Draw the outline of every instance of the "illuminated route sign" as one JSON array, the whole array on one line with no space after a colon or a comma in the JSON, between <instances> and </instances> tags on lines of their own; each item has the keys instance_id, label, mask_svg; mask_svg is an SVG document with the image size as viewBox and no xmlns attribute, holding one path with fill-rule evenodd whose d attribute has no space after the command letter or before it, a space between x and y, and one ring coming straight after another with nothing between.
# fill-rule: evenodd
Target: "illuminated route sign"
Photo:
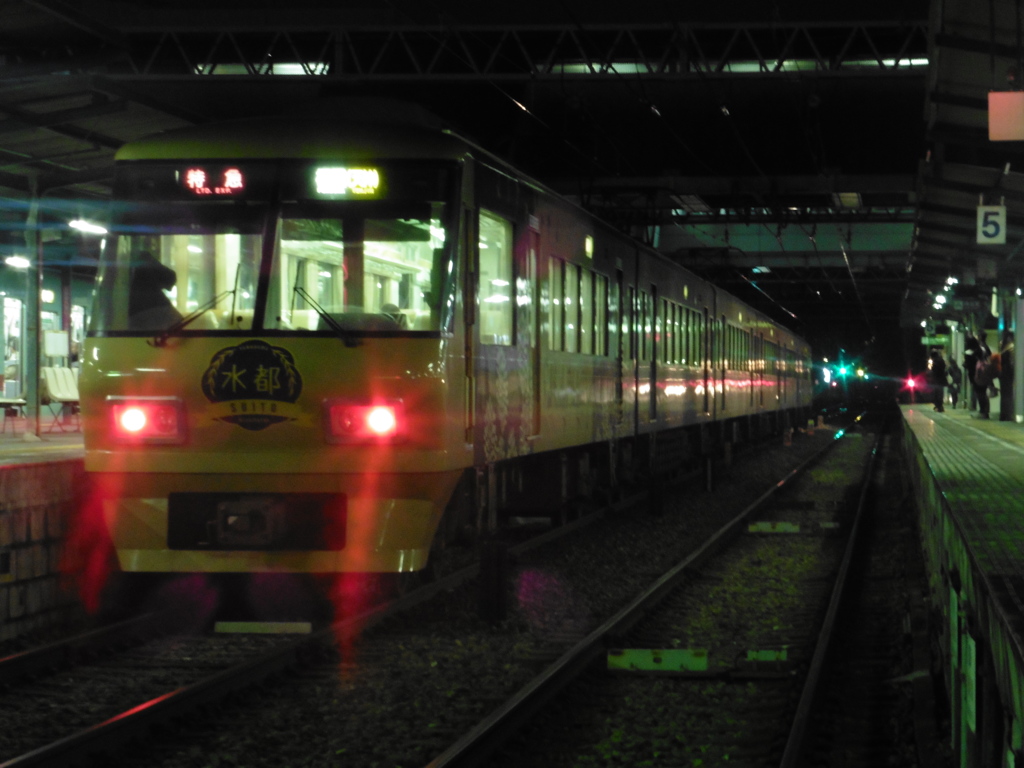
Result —
<instances>
[{"instance_id":1,"label":"illuminated route sign","mask_svg":"<svg viewBox=\"0 0 1024 768\"><path fill-rule=\"evenodd\" d=\"M245 188L245 177L239 168L233 167L211 170L197 166L186 169L181 176L183 187L198 196L228 196L240 194Z\"/></svg>"},{"instance_id":2,"label":"illuminated route sign","mask_svg":"<svg viewBox=\"0 0 1024 768\"><path fill-rule=\"evenodd\" d=\"M319 167L315 171L314 181L316 192L323 195L344 195L367 196L376 194L380 186L380 175L379 170L372 168Z\"/></svg>"}]
</instances>

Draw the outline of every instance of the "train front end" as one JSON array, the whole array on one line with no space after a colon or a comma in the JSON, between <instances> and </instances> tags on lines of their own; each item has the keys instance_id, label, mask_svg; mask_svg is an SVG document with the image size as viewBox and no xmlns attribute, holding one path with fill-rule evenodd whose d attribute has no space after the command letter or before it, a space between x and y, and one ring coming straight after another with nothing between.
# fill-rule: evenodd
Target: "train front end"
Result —
<instances>
[{"instance_id":1,"label":"train front end","mask_svg":"<svg viewBox=\"0 0 1024 768\"><path fill-rule=\"evenodd\" d=\"M331 133L299 143L310 157L288 154L289 134L266 127L246 135L144 143L119 154L112 231L102 262L80 380L83 431L93 500L124 572L407 572L424 568L439 519L468 459L462 455L464 395L452 387L462 361L453 346L457 281L457 220L460 167L455 155L417 149L419 156L399 160L386 151L386 137L371 131L360 142L331 140Z\"/></svg>"}]
</instances>

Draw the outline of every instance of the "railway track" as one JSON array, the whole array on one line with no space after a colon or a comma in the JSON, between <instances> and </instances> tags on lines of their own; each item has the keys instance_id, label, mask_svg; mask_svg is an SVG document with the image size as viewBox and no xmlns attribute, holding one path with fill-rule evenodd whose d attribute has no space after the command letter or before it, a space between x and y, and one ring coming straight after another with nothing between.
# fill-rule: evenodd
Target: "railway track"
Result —
<instances>
[{"instance_id":1,"label":"railway track","mask_svg":"<svg viewBox=\"0 0 1024 768\"><path fill-rule=\"evenodd\" d=\"M590 536L614 573L618 567L609 556L608 534L620 543L646 526L655 531L662 521L623 510L609 512L603 524L597 515L566 528L575 534L560 540L557 532L510 550L513 575L511 616L498 625L480 620L476 568L466 568L394 602L294 641L273 640L273 647L257 653L250 648L242 662L190 683L177 680L163 693L132 702L132 708L20 755L0 754L1 766L55 765L119 749L123 765L191 765L180 744L207 754L230 749L237 765L279 764L284 757L260 742L272 728L304 731L299 724L260 725L263 718L301 717L303 722L330 721L333 728L311 730L305 748L333 755L359 755L358 764L373 765L379 752L393 765L421 765L440 752L473 721L520 687L582 637L593 613L603 612L604 595L561 595L551 589L530 604L544 603L545 616L527 615L522 593L531 576L552 574L571 560L585 561L591 556L567 542ZM189 736L161 745L160 740L138 741L155 723L187 721ZM684 522L695 529L686 535L704 536L717 514L705 511ZM211 717L210 702L234 700L235 704ZM809 455L831 440L819 432L816 444L802 448ZM601 532L602 527L619 525L631 529L629 534ZM275 676L285 682L256 689L252 686ZM247 694L244 707L233 694L241 690L269 692ZM603 577L583 575L580 585L600 583ZM632 580L650 580L648 563ZM312 705L329 709L331 714L302 711ZM288 754L303 744L275 745ZM630 579L620 572L624 585L615 589L630 590ZM608 601L627 602L618 594L607 596ZM244 725L231 724L235 712ZM752 478L763 489L768 483Z\"/></svg>"},{"instance_id":2,"label":"railway track","mask_svg":"<svg viewBox=\"0 0 1024 768\"><path fill-rule=\"evenodd\" d=\"M857 438L840 447L823 462L811 462L789 476L786 488L757 500L700 550L663 575L650 589L588 635L428 764L430 768L457 766L503 766L666 765L798 766L807 751L822 756L822 733L834 734L851 721L876 723L892 710L878 707L880 697L850 696L840 703L828 696L831 712L821 715L823 679L833 688L842 675L829 665L833 631L849 604L843 600L861 538L862 520L872 513L875 462L880 442L870 448ZM861 747L864 766L879 754L893 755L893 745L876 734ZM850 739L833 739L831 755L851 762ZM845 680L862 679L865 667L846 658ZM854 497L846 477L854 475L858 466L868 466ZM899 637L887 643L880 632L882 649L891 652ZM896 677L891 658L886 674ZM886 685L890 699L899 693Z\"/></svg>"}]
</instances>

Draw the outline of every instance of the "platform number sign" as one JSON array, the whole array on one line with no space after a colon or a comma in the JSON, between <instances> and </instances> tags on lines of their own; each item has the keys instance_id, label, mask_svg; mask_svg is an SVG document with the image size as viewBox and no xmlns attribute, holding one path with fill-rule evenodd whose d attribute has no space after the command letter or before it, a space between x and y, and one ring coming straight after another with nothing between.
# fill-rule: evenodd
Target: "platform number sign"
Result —
<instances>
[{"instance_id":1,"label":"platform number sign","mask_svg":"<svg viewBox=\"0 0 1024 768\"><path fill-rule=\"evenodd\" d=\"M1006 207L1002 205L982 205L977 207L977 244L1006 244L1006 224L1007 218Z\"/></svg>"}]
</instances>

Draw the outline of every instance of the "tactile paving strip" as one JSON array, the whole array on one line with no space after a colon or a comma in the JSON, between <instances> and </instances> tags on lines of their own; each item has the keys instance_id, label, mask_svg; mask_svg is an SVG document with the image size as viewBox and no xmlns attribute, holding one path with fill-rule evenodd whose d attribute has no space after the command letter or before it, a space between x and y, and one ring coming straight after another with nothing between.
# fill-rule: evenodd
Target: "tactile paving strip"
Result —
<instances>
[{"instance_id":1,"label":"tactile paving strip","mask_svg":"<svg viewBox=\"0 0 1024 768\"><path fill-rule=\"evenodd\" d=\"M979 566L997 594L1010 602L1003 606L1019 620L1024 618L1024 447L1016 441L1024 441L1024 427L1010 423L987 423L984 429L963 419L929 415L917 409L905 410L906 421L917 437L929 466Z\"/></svg>"}]
</instances>

